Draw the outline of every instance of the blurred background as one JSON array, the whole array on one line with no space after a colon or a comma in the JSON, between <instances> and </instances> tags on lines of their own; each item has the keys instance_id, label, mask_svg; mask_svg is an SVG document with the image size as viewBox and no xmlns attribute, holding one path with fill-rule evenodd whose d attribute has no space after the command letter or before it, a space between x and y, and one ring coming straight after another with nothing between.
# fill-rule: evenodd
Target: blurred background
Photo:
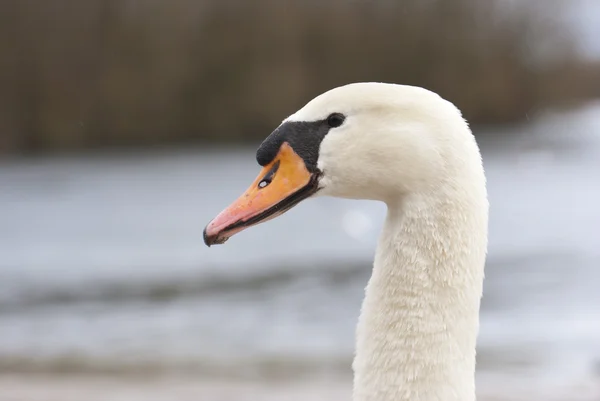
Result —
<instances>
[{"instance_id":1,"label":"blurred background","mask_svg":"<svg viewBox=\"0 0 600 401\"><path fill-rule=\"evenodd\" d=\"M469 120L482 150L488 178L491 207L489 252L479 338L477 383L479 400L600 400L600 34L600 0L310 0L300 1L170 0L4 0L0 2L0 401L141 400L350 400L354 330L385 210L383 204L322 198L307 201L280 218L235 237L222 247L205 248L201 234L206 223L249 185L259 170L253 154L259 143L285 118L321 92L354 81L381 81L425 86L455 103Z\"/></svg>"}]
</instances>

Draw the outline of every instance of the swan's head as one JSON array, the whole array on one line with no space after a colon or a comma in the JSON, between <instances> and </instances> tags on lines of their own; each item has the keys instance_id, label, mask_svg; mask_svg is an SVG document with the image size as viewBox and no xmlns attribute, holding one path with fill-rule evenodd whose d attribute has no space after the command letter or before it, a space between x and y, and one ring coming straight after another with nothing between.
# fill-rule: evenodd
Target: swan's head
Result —
<instances>
[{"instance_id":1,"label":"swan's head","mask_svg":"<svg viewBox=\"0 0 600 401\"><path fill-rule=\"evenodd\" d=\"M246 228L280 215L303 200L316 194L356 199L369 199L387 201L415 192L426 191L436 187L443 180L449 159L457 143L474 140L459 112L452 104L432 92L416 87L378 83L358 83L335 88L315 98L287 119L260 144L256 157L263 169L245 193L208 224L203 234L206 245L223 243L230 237Z\"/></svg>"}]
</instances>

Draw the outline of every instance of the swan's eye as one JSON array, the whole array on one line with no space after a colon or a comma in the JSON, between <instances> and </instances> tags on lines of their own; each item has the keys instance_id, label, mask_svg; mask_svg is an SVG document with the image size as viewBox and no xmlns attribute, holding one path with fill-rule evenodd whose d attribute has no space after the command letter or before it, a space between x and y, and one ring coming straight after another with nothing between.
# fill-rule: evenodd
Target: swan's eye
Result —
<instances>
[{"instance_id":1,"label":"swan's eye","mask_svg":"<svg viewBox=\"0 0 600 401\"><path fill-rule=\"evenodd\" d=\"M343 114L337 113L333 113L328 116L327 121L328 125L332 128L338 127L342 125L345 120L345 116Z\"/></svg>"}]
</instances>

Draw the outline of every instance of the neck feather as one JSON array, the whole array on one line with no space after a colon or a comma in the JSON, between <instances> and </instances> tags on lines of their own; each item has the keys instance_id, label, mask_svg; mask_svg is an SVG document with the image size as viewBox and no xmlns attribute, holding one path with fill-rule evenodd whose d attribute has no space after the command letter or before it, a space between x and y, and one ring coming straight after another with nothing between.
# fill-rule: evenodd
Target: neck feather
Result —
<instances>
[{"instance_id":1,"label":"neck feather","mask_svg":"<svg viewBox=\"0 0 600 401\"><path fill-rule=\"evenodd\" d=\"M471 401L475 399L474 379L475 367L475 351L487 240L487 199L484 186L458 193L451 189L433 194L408 196L400 202L388 203L388 215L377 248L372 276L367 287L357 331L357 349L353 367L355 372L354 401Z\"/></svg>"}]
</instances>

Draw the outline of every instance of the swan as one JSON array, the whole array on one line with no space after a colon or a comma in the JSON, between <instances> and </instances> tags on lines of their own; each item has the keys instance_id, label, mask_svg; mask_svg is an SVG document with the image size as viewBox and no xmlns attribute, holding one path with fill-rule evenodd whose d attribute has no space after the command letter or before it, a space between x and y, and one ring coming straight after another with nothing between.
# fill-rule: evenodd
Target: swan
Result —
<instances>
[{"instance_id":1,"label":"swan","mask_svg":"<svg viewBox=\"0 0 600 401\"><path fill-rule=\"evenodd\" d=\"M327 196L383 201L387 206L385 222L377 244L371 276L366 287L355 336L353 401L470 401L475 399L475 356L488 236L488 203L485 176L479 149L467 123L454 105L433 92L419 87L394 84L365 82L337 87L318 96L283 121L260 145L256 157L262 171L244 194L214 218L203 231L206 245L220 244L244 229L282 214L304 199L314 196Z\"/></svg>"}]
</instances>

